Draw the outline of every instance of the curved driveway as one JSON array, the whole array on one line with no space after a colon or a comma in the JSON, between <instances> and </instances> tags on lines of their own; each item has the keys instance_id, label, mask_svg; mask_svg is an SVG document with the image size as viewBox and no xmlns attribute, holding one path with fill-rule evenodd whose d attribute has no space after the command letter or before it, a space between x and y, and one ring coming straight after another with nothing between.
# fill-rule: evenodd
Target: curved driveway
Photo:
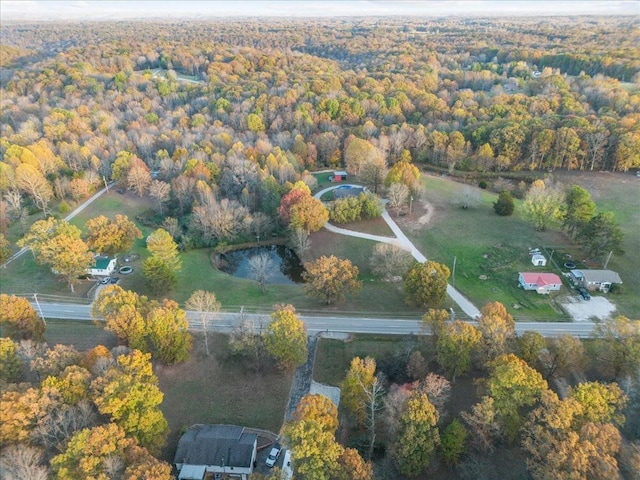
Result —
<instances>
[{"instance_id":1,"label":"curved driveway","mask_svg":"<svg viewBox=\"0 0 640 480\"><path fill-rule=\"evenodd\" d=\"M329 223L325 224L325 228L330 231L335 233L362 238L374 241L392 244L410 252L414 258L419 262L425 262L427 259L414 245L406 236L397 224L390 216L387 210L383 209L382 217L394 233L395 237L378 236L337 227ZM457 290L449 284L447 286L447 293L463 312L473 319L480 317L480 310L474 305ZM316 193L314 197L320 199L322 195L341 186L346 186L362 188L362 185L346 184L342 184L325 188Z\"/></svg>"}]
</instances>

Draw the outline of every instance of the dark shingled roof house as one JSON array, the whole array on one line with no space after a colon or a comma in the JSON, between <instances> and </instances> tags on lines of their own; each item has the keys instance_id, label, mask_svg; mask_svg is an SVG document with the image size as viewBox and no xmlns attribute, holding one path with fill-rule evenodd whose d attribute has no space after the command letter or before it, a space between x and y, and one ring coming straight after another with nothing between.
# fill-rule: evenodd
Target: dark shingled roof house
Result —
<instances>
[{"instance_id":1,"label":"dark shingled roof house","mask_svg":"<svg viewBox=\"0 0 640 480\"><path fill-rule=\"evenodd\" d=\"M179 473L178 480L203 480L207 472L211 472L207 478L222 478L227 478L231 477L246 480L252 472L257 452L257 435L253 433L246 433L244 427L229 425L195 425L182 435L179 441L174 462Z\"/></svg>"}]
</instances>

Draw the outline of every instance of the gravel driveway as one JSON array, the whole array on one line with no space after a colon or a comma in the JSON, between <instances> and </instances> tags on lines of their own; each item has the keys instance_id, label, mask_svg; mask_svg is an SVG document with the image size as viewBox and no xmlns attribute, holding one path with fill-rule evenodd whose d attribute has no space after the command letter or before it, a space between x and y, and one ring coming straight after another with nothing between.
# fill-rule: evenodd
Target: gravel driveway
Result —
<instances>
[{"instance_id":1,"label":"gravel driveway","mask_svg":"<svg viewBox=\"0 0 640 480\"><path fill-rule=\"evenodd\" d=\"M592 321L594 317L600 320L604 320L610 317L616 309L616 306L603 296L592 296L589 302L573 296L567 296L565 300L562 304L566 312L572 317L574 321Z\"/></svg>"}]
</instances>

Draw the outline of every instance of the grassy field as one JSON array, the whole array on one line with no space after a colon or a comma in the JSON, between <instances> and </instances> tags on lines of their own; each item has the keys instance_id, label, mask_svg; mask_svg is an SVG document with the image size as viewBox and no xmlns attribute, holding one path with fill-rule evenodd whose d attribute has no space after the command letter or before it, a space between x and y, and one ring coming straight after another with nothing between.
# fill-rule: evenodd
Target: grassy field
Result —
<instances>
[{"instance_id":1,"label":"grassy field","mask_svg":"<svg viewBox=\"0 0 640 480\"><path fill-rule=\"evenodd\" d=\"M109 348L117 347L117 337L113 334L104 330L103 326L98 326L92 322L84 321L73 321L53 319L47 319L45 335L45 339L48 345L52 346L57 344L72 345L79 351L84 351L89 350L97 345L103 345Z\"/></svg>"},{"instance_id":2,"label":"grassy field","mask_svg":"<svg viewBox=\"0 0 640 480\"><path fill-rule=\"evenodd\" d=\"M501 217L495 214L492 204L497 195L481 190L481 203L476 207L465 210L455 207L452 202L456 191L463 187L449 179L425 175L426 200L432 205L434 212L428 224L420 228L404 228L408 235L425 256L448 266L452 272L450 282L479 307L489 301L501 301L518 319L561 320L565 318L555 305L557 295L543 296L517 288L518 271L534 271L527 249L562 242L564 237L554 232L537 232L516 213L509 217ZM407 223L408 219L399 219L399 224ZM559 294L566 294L568 289L564 288ZM455 259L455 273L453 268Z\"/></svg>"},{"instance_id":3,"label":"grassy field","mask_svg":"<svg viewBox=\"0 0 640 480\"><path fill-rule=\"evenodd\" d=\"M171 434L163 455L165 460L172 462L177 442L183 430L196 423L221 423L247 426L269 430L277 434L282 424L291 386L292 375L282 373L267 361L264 370L258 373L246 368L242 362L235 358L229 356L227 336L214 334L209 337L209 343L212 354L209 358L204 353L203 340L200 336L195 337L194 351L189 361L173 366L157 366L155 372L160 382L160 388L165 395L161 408L169 423Z\"/></svg>"},{"instance_id":4,"label":"grassy field","mask_svg":"<svg viewBox=\"0 0 640 480\"><path fill-rule=\"evenodd\" d=\"M618 272L623 282L624 293L608 296L618 307L618 312L633 319L638 319L640 315L640 258L638 254L640 250L640 178L630 173L626 174L601 172L561 172L555 175L562 183L567 185L576 184L582 186L590 192L599 209L603 211L613 211L624 234L623 248L626 253L621 257L612 256L607 268Z\"/></svg>"},{"instance_id":5,"label":"grassy field","mask_svg":"<svg viewBox=\"0 0 640 480\"><path fill-rule=\"evenodd\" d=\"M476 208L465 210L454 207L452 203L456 190L463 187L449 179L435 176L425 176L426 199L436 210L427 226L417 228L406 223L410 220L398 219L410 238L427 257L446 264L453 270L454 257L456 262L455 276L450 281L480 307L488 301L500 301L520 320L528 319L558 321L566 318L558 306L559 301L571 292L567 285L557 294L543 296L517 288L517 272L535 270L529 260L528 247L547 248L548 258L552 253L560 268L556 270L551 263L543 270L563 273L564 254L573 254L572 258L580 258L580 251L559 231L539 232L519 217L516 204L516 213L510 217L498 217L491 206L497 195L481 190L481 204ZM615 210L625 231L625 250L632 251L640 247L637 232L640 225L638 214L638 196L631 193L635 185L629 185L622 191L614 180L604 181L600 175L567 175L558 178L566 184L578 183L584 177L597 186L593 198L601 208ZM640 273L634 258L627 256L619 259L613 258L608 267L620 272L628 287L625 294L608 297L619 307L619 312L629 314L640 311L637 288ZM637 179L624 176L629 180ZM618 179L622 177L611 174Z\"/></svg>"},{"instance_id":6,"label":"grassy field","mask_svg":"<svg viewBox=\"0 0 640 480\"><path fill-rule=\"evenodd\" d=\"M381 359L393 357L396 353L400 352L403 346L403 338L399 336L353 335L349 341L329 339L319 339L313 373L314 380L327 385L338 386L345 376L349 368L351 360L355 357L363 358L368 356L380 361Z\"/></svg>"}]
</instances>

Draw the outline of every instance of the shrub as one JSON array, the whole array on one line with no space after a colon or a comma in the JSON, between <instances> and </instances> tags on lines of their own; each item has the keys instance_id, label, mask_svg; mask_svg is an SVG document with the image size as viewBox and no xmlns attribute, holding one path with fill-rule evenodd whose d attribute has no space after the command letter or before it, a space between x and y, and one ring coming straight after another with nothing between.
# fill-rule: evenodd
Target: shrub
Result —
<instances>
[{"instance_id":1,"label":"shrub","mask_svg":"<svg viewBox=\"0 0 640 480\"><path fill-rule=\"evenodd\" d=\"M515 207L514 203L513 198L509 192L504 191L499 194L497 201L493 203L494 209L497 214L501 216L508 216L512 215Z\"/></svg>"}]
</instances>

